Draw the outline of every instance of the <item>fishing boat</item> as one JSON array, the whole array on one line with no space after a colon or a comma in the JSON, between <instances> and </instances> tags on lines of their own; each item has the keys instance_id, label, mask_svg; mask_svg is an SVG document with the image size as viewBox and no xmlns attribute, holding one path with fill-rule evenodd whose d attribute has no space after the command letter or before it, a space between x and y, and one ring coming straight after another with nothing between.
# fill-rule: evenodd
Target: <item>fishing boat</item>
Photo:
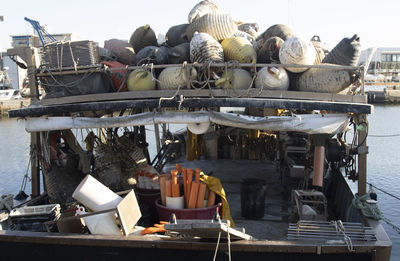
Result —
<instances>
[{"instance_id":1,"label":"fishing boat","mask_svg":"<svg viewBox=\"0 0 400 261\"><path fill-rule=\"evenodd\" d=\"M286 260L290 258L300 260L389 260L392 244L380 223L353 205L354 200L367 204L375 204L367 191L367 116L373 112L373 106L368 104L363 88L351 95L277 90L213 88L207 80L200 89L188 76L185 86L177 89L103 93L39 99L35 78L93 74L144 68L150 72L176 65L151 65L136 67L112 68L96 65L52 71L38 71L31 65L32 59L26 59L33 106L9 111L9 117L24 119L27 131L31 134L31 171L32 199L18 207L31 207L30 211L47 211L33 209L49 203L60 205L63 213L73 203L72 194L86 174L96 175L96 164L88 168L88 156L100 159L89 152L95 147L120 146L105 162L101 173L109 176L102 181L113 190L133 189L139 201L144 194L134 182L120 186L114 182L123 179L121 172L114 172L117 161L128 168L139 168L142 161L150 165L160 174L174 169L177 164L190 169L200 168L203 174L220 180L226 196L226 201L219 199L223 205L222 222L207 228L207 233L200 229L193 220L182 224L191 226L189 230L173 227L183 221L172 219L165 227L171 230L164 234L142 235L132 232L136 224L121 228L121 235L89 234L87 230L60 232L54 226L59 220L60 208L52 205L49 211L57 211L40 229L20 224L32 221L26 216L16 222L15 216L8 219L15 225L0 231L0 248L6 260L27 258L46 260L52 258L80 260L112 260L177 258L182 259L222 259ZM157 196L141 205L142 225L152 226L152 222L167 221L159 218L166 208L161 207ZM144 126L154 126L157 154L152 160L148 151L149 134ZM87 141L90 133L94 134L96 142L84 149L79 144L79 137ZM174 133L168 129L176 123L187 127L187 131ZM357 196L352 193L346 178L358 182ZM241 68L248 69L272 66L265 64L239 64ZM204 68L202 64L185 64L183 69L188 71ZM212 69L219 70L234 65L222 63L210 65ZM354 140L348 144L345 137L353 125ZM345 70L361 71L359 67L341 66ZM158 208L158 217L152 214L152 208ZM224 223L227 216L236 223ZM207 222L220 220L211 216ZM169 214L180 211L169 208ZM97 171L102 163L97 161ZM123 154L126 149L130 157ZM307 65L319 68L324 66Z\"/></svg>"}]
</instances>

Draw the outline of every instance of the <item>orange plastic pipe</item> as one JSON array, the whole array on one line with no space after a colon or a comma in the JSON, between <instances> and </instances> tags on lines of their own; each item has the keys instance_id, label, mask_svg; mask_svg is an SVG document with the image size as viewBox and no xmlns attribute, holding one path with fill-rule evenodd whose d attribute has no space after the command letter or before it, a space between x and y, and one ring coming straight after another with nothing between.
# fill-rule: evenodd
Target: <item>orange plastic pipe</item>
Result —
<instances>
[{"instance_id":1,"label":"orange plastic pipe","mask_svg":"<svg viewBox=\"0 0 400 261\"><path fill-rule=\"evenodd\" d=\"M191 188L189 200L188 207L190 209L192 209L196 207L197 200L199 187L200 184L195 182L192 182L191 184Z\"/></svg>"},{"instance_id":2,"label":"orange plastic pipe","mask_svg":"<svg viewBox=\"0 0 400 261\"><path fill-rule=\"evenodd\" d=\"M200 174L202 170L198 168L196 168L195 171L195 182L198 182L199 184L200 180Z\"/></svg>"},{"instance_id":3,"label":"orange plastic pipe","mask_svg":"<svg viewBox=\"0 0 400 261\"><path fill-rule=\"evenodd\" d=\"M172 195L172 193L171 180L166 180L165 182L166 192L166 196L171 197Z\"/></svg>"},{"instance_id":4,"label":"orange plastic pipe","mask_svg":"<svg viewBox=\"0 0 400 261\"><path fill-rule=\"evenodd\" d=\"M207 204L207 207L210 207L215 205L216 194L215 192L210 190L209 193Z\"/></svg>"},{"instance_id":5,"label":"orange plastic pipe","mask_svg":"<svg viewBox=\"0 0 400 261\"><path fill-rule=\"evenodd\" d=\"M193 176L193 170L191 169L187 169L187 187L189 195L190 198L190 196L191 187Z\"/></svg>"},{"instance_id":6,"label":"orange plastic pipe","mask_svg":"<svg viewBox=\"0 0 400 261\"><path fill-rule=\"evenodd\" d=\"M183 168L182 171L183 180L184 196L184 200L187 207L188 204L188 197L187 180L187 172L186 168Z\"/></svg>"},{"instance_id":7,"label":"orange plastic pipe","mask_svg":"<svg viewBox=\"0 0 400 261\"><path fill-rule=\"evenodd\" d=\"M177 181L177 177L178 171L176 170L171 170L171 174L172 184L178 184Z\"/></svg>"},{"instance_id":8,"label":"orange plastic pipe","mask_svg":"<svg viewBox=\"0 0 400 261\"><path fill-rule=\"evenodd\" d=\"M204 200L206 189L206 184L202 183L200 183L199 188L198 196L197 199L196 208L203 208L204 206Z\"/></svg>"},{"instance_id":9,"label":"orange plastic pipe","mask_svg":"<svg viewBox=\"0 0 400 261\"><path fill-rule=\"evenodd\" d=\"M178 173L182 173L182 165L178 163L176 165L176 169Z\"/></svg>"},{"instance_id":10,"label":"orange plastic pipe","mask_svg":"<svg viewBox=\"0 0 400 261\"><path fill-rule=\"evenodd\" d=\"M325 147L323 146L315 146L314 153L314 170L313 181L312 185L314 186L321 187L323 186L324 163L325 159Z\"/></svg>"},{"instance_id":11,"label":"orange plastic pipe","mask_svg":"<svg viewBox=\"0 0 400 261\"><path fill-rule=\"evenodd\" d=\"M180 197L180 191L179 184L173 184L171 185L172 193L172 197Z\"/></svg>"}]
</instances>

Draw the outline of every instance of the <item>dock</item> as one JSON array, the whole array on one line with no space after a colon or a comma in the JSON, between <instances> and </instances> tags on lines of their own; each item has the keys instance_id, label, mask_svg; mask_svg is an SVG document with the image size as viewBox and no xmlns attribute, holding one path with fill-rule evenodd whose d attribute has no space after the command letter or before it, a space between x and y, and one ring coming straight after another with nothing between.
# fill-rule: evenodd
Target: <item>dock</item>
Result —
<instances>
[{"instance_id":1,"label":"dock","mask_svg":"<svg viewBox=\"0 0 400 261\"><path fill-rule=\"evenodd\" d=\"M30 100L28 99L16 99L14 100L6 100L0 101L0 117L3 117L8 115L8 111L10 110L21 109L29 106L30 104Z\"/></svg>"}]
</instances>

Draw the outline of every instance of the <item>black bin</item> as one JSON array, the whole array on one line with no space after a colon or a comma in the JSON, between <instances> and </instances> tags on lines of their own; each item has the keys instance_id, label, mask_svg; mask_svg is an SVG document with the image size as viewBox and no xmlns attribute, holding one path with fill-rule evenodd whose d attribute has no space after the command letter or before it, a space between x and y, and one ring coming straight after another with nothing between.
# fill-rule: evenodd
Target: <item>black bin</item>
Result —
<instances>
[{"instance_id":1,"label":"black bin","mask_svg":"<svg viewBox=\"0 0 400 261\"><path fill-rule=\"evenodd\" d=\"M244 179L241 184L241 214L243 218L250 219L261 219L264 215L265 208L266 186L266 181L259 179L250 178L248 179Z\"/></svg>"}]
</instances>

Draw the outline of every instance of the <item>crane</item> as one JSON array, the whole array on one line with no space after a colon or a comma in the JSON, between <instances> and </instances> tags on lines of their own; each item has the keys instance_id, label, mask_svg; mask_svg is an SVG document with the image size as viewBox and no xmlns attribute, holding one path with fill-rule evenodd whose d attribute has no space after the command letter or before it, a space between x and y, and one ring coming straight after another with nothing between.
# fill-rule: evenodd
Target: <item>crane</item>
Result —
<instances>
[{"instance_id":1,"label":"crane","mask_svg":"<svg viewBox=\"0 0 400 261\"><path fill-rule=\"evenodd\" d=\"M47 38L51 40L49 41L52 42L58 41L51 35L41 26L39 22L25 17L24 20L25 20L31 24L33 28L37 31L39 38L43 46L49 42L45 39Z\"/></svg>"}]
</instances>

